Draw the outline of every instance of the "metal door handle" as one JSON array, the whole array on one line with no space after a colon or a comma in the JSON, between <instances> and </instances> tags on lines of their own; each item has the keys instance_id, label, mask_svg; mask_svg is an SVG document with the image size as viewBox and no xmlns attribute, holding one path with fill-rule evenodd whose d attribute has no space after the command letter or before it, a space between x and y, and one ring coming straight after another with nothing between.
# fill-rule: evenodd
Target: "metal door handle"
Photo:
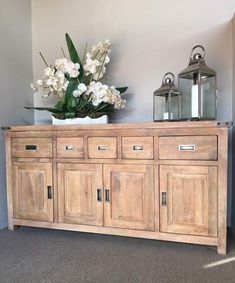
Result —
<instances>
[{"instance_id":1,"label":"metal door handle","mask_svg":"<svg viewBox=\"0 0 235 283\"><path fill-rule=\"evenodd\" d=\"M106 202L110 202L110 189L106 188L108 189L105 189L105 200Z\"/></svg>"},{"instance_id":2,"label":"metal door handle","mask_svg":"<svg viewBox=\"0 0 235 283\"><path fill-rule=\"evenodd\" d=\"M48 199L52 199L52 186L47 186Z\"/></svg>"},{"instance_id":3,"label":"metal door handle","mask_svg":"<svg viewBox=\"0 0 235 283\"><path fill-rule=\"evenodd\" d=\"M102 189L97 189L97 200L98 202L102 202Z\"/></svg>"},{"instance_id":4,"label":"metal door handle","mask_svg":"<svg viewBox=\"0 0 235 283\"><path fill-rule=\"evenodd\" d=\"M167 193L166 192L162 192L161 195L161 204L162 206L166 206L167 204Z\"/></svg>"}]
</instances>

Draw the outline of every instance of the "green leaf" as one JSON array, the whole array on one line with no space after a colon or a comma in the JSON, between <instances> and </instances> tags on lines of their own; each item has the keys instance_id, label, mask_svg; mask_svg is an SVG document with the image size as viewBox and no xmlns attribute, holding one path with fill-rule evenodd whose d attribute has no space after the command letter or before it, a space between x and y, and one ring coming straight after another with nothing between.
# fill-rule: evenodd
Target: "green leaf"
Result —
<instances>
[{"instance_id":1,"label":"green leaf","mask_svg":"<svg viewBox=\"0 0 235 283\"><path fill-rule=\"evenodd\" d=\"M120 94L124 93L128 88L129 87L119 87L115 88L120 92Z\"/></svg>"},{"instance_id":2,"label":"green leaf","mask_svg":"<svg viewBox=\"0 0 235 283\"><path fill-rule=\"evenodd\" d=\"M107 115L107 112L99 112L97 113L93 113L89 115L87 115L91 118L98 118L104 115Z\"/></svg>"},{"instance_id":3,"label":"green leaf","mask_svg":"<svg viewBox=\"0 0 235 283\"><path fill-rule=\"evenodd\" d=\"M75 111L77 103L77 98L76 98L72 96L71 96L68 101L68 108L67 106L68 111Z\"/></svg>"},{"instance_id":4,"label":"green leaf","mask_svg":"<svg viewBox=\"0 0 235 283\"><path fill-rule=\"evenodd\" d=\"M45 110L50 112L53 113L61 113L61 110L51 107L36 107L26 106L23 108L28 109L32 109L41 111L45 111Z\"/></svg>"},{"instance_id":5,"label":"green leaf","mask_svg":"<svg viewBox=\"0 0 235 283\"><path fill-rule=\"evenodd\" d=\"M80 72L78 79L79 77L79 81L81 81L83 77L84 72L83 69L82 62L79 57L76 49L74 45L72 40L68 34L68 33L65 34L66 40L66 41L68 49L70 56L71 59L73 63L79 63L80 65L79 74Z\"/></svg>"},{"instance_id":6,"label":"green leaf","mask_svg":"<svg viewBox=\"0 0 235 283\"><path fill-rule=\"evenodd\" d=\"M71 105L71 104L70 100L75 98L73 96L73 91L77 88L78 84L78 81L74 79L73 79L71 80L70 80L67 88L66 91L64 98L64 104L65 106ZM66 106L66 109L63 110L65 111L69 110L69 108L68 110Z\"/></svg>"},{"instance_id":7,"label":"green leaf","mask_svg":"<svg viewBox=\"0 0 235 283\"><path fill-rule=\"evenodd\" d=\"M75 48L72 40L68 34L67 32L66 35L66 41L68 49L70 56L71 59L73 63L77 63L81 64L81 61L78 55L76 48Z\"/></svg>"},{"instance_id":8,"label":"green leaf","mask_svg":"<svg viewBox=\"0 0 235 283\"><path fill-rule=\"evenodd\" d=\"M65 106L63 101L58 101L58 102L55 106L55 108L61 111L65 110L64 109L64 105Z\"/></svg>"},{"instance_id":9,"label":"green leaf","mask_svg":"<svg viewBox=\"0 0 235 283\"><path fill-rule=\"evenodd\" d=\"M74 112L65 112L64 114L65 118L75 118L76 117L76 113Z\"/></svg>"}]
</instances>

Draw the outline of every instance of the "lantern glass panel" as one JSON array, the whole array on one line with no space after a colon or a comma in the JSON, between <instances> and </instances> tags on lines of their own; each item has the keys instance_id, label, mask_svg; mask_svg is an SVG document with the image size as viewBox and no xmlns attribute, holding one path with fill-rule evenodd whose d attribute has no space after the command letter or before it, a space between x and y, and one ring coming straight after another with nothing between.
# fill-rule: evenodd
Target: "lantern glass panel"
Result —
<instances>
[{"instance_id":1,"label":"lantern glass panel","mask_svg":"<svg viewBox=\"0 0 235 283\"><path fill-rule=\"evenodd\" d=\"M195 79L195 74L187 78L179 78L179 87L183 92L183 118L198 119L204 119L208 120L217 118L216 117L216 77L212 76L208 77L204 75L198 76L198 79Z\"/></svg>"},{"instance_id":2,"label":"lantern glass panel","mask_svg":"<svg viewBox=\"0 0 235 283\"><path fill-rule=\"evenodd\" d=\"M166 111L166 107L167 101L165 95L160 96L158 95L154 95L153 100L154 110L153 117L154 121L159 121L163 120L163 115Z\"/></svg>"},{"instance_id":3,"label":"lantern glass panel","mask_svg":"<svg viewBox=\"0 0 235 283\"><path fill-rule=\"evenodd\" d=\"M212 69L208 67L205 61L205 49L202 45L197 45L192 48L189 60L189 64L187 68L180 72L179 77L179 87L183 93L183 118L189 119L193 119L212 120L216 119L217 90L216 81L216 72Z\"/></svg>"},{"instance_id":4,"label":"lantern glass panel","mask_svg":"<svg viewBox=\"0 0 235 283\"><path fill-rule=\"evenodd\" d=\"M192 111L191 108L192 101L191 97L193 82L194 81L190 79L180 78L179 81L179 88L182 90L183 94L183 105L182 114L183 118L190 118L191 116Z\"/></svg>"},{"instance_id":5,"label":"lantern glass panel","mask_svg":"<svg viewBox=\"0 0 235 283\"><path fill-rule=\"evenodd\" d=\"M153 120L156 121L160 121L177 120L181 118L182 110L182 92L177 89L174 82L175 80L174 74L170 72L169 72L164 75L162 82L161 87L154 91L153 96Z\"/></svg>"},{"instance_id":6,"label":"lantern glass panel","mask_svg":"<svg viewBox=\"0 0 235 283\"><path fill-rule=\"evenodd\" d=\"M209 77L203 78L202 76L201 83L201 98L202 102L201 103L201 115L202 119L216 119L216 77Z\"/></svg>"},{"instance_id":7,"label":"lantern glass panel","mask_svg":"<svg viewBox=\"0 0 235 283\"><path fill-rule=\"evenodd\" d=\"M181 98L181 94L172 92L169 93L161 95L154 95L154 103L153 101L154 107L154 121L171 120L177 120L182 117L181 116L181 111L182 105Z\"/></svg>"}]
</instances>

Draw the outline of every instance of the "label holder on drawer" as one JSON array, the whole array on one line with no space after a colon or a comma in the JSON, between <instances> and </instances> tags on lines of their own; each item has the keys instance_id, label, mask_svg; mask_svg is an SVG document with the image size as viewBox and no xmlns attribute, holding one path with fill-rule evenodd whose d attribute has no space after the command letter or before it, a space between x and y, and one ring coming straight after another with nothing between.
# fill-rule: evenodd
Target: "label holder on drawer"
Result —
<instances>
[{"instance_id":1,"label":"label holder on drawer","mask_svg":"<svg viewBox=\"0 0 235 283\"><path fill-rule=\"evenodd\" d=\"M144 150L144 146L142 145L133 145L133 151L143 151Z\"/></svg>"},{"instance_id":2,"label":"label holder on drawer","mask_svg":"<svg viewBox=\"0 0 235 283\"><path fill-rule=\"evenodd\" d=\"M97 148L98 151L106 151L107 150L107 146L105 145L98 145Z\"/></svg>"},{"instance_id":3,"label":"label holder on drawer","mask_svg":"<svg viewBox=\"0 0 235 283\"><path fill-rule=\"evenodd\" d=\"M74 151L75 148L74 145L70 144L66 145L65 146L65 150L68 151Z\"/></svg>"},{"instance_id":4,"label":"label holder on drawer","mask_svg":"<svg viewBox=\"0 0 235 283\"><path fill-rule=\"evenodd\" d=\"M36 151L37 149L37 145L32 145L29 144L25 145L25 150L30 151Z\"/></svg>"},{"instance_id":5,"label":"label holder on drawer","mask_svg":"<svg viewBox=\"0 0 235 283\"><path fill-rule=\"evenodd\" d=\"M179 146L179 151L195 151L196 149L196 145L194 144L182 144L180 145Z\"/></svg>"}]
</instances>

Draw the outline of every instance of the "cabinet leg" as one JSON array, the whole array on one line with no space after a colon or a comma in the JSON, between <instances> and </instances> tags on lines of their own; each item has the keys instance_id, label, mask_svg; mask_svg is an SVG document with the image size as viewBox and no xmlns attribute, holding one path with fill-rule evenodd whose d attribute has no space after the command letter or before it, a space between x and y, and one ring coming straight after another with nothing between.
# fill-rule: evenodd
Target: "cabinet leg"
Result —
<instances>
[{"instance_id":1,"label":"cabinet leg","mask_svg":"<svg viewBox=\"0 0 235 283\"><path fill-rule=\"evenodd\" d=\"M17 225L9 225L8 228L9 231L15 231L20 227Z\"/></svg>"},{"instance_id":2,"label":"cabinet leg","mask_svg":"<svg viewBox=\"0 0 235 283\"><path fill-rule=\"evenodd\" d=\"M226 255L227 252L226 243L222 244L219 244L217 248L217 250L218 254L225 255Z\"/></svg>"},{"instance_id":3,"label":"cabinet leg","mask_svg":"<svg viewBox=\"0 0 235 283\"><path fill-rule=\"evenodd\" d=\"M217 250L218 254L226 255L227 251L227 227L225 226L226 227L222 227L218 234L218 245Z\"/></svg>"}]
</instances>

